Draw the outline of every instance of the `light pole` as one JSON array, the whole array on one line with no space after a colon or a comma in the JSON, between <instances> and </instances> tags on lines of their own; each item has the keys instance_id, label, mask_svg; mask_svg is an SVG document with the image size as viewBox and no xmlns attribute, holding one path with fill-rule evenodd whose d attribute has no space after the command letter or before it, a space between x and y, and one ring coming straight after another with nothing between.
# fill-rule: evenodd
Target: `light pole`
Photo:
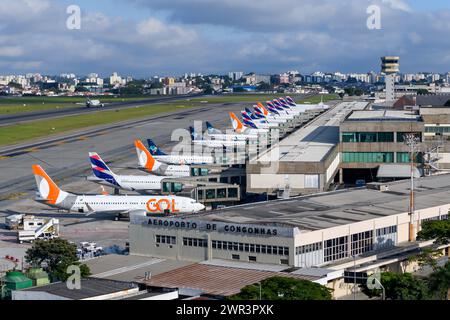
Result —
<instances>
[{"instance_id":1,"label":"light pole","mask_svg":"<svg viewBox=\"0 0 450 320\"><path fill-rule=\"evenodd\" d=\"M381 280L380 282L375 276L374 280L381 286L382 290L382 300L385 300L385 289L383 285L381 284Z\"/></svg>"},{"instance_id":2,"label":"light pole","mask_svg":"<svg viewBox=\"0 0 450 320\"><path fill-rule=\"evenodd\" d=\"M406 144L410 149L410 177L411 181L410 186L410 214L409 237L409 241L411 242L415 240L414 233L414 215L415 211L414 200L414 173L415 169L414 162L414 154L420 142L420 138L412 133L408 133L410 134L405 134L404 139Z\"/></svg>"},{"instance_id":3,"label":"light pole","mask_svg":"<svg viewBox=\"0 0 450 320\"><path fill-rule=\"evenodd\" d=\"M353 300L356 300L356 255L353 255L354 265L354 281L353 294L354 292L353 296Z\"/></svg>"}]
</instances>

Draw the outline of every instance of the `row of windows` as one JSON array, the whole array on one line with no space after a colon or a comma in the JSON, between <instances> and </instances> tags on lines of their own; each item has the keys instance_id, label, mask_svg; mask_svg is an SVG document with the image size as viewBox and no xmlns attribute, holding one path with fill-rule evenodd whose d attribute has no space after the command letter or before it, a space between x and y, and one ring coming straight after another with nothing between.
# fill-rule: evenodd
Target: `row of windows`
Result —
<instances>
[{"instance_id":1,"label":"row of windows","mask_svg":"<svg viewBox=\"0 0 450 320\"><path fill-rule=\"evenodd\" d=\"M376 236L378 237L384 235L395 233L397 232L397 226L395 225L393 226L391 226L377 229L376 232Z\"/></svg>"},{"instance_id":2,"label":"row of windows","mask_svg":"<svg viewBox=\"0 0 450 320\"><path fill-rule=\"evenodd\" d=\"M357 255L373 250L373 231L368 231L360 233L354 234L351 237L351 255L353 256Z\"/></svg>"},{"instance_id":3,"label":"row of windows","mask_svg":"<svg viewBox=\"0 0 450 320\"><path fill-rule=\"evenodd\" d=\"M214 249L223 250L236 251L267 254L280 255L285 255L285 256L289 255L289 247L273 246L269 245L251 244L240 243L236 242L220 241L212 240L212 248Z\"/></svg>"},{"instance_id":4,"label":"row of windows","mask_svg":"<svg viewBox=\"0 0 450 320\"><path fill-rule=\"evenodd\" d=\"M430 218L426 218L421 220L422 223L428 221L433 221L444 220L448 220L448 214L444 214L446 215L441 215L440 217L438 216Z\"/></svg>"},{"instance_id":5,"label":"row of windows","mask_svg":"<svg viewBox=\"0 0 450 320\"><path fill-rule=\"evenodd\" d=\"M75 202L71 204L74 205L81 205L85 204L92 205L122 205L120 204L129 205L146 205L146 202Z\"/></svg>"},{"instance_id":6,"label":"row of windows","mask_svg":"<svg viewBox=\"0 0 450 320\"><path fill-rule=\"evenodd\" d=\"M174 236L160 235L156 235L156 240L155 238L156 243L171 244L175 245L176 243L176 237Z\"/></svg>"},{"instance_id":7,"label":"row of windows","mask_svg":"<svg viewBox=\"0 0 450 320\"><path fill-rule=\"evenodd\" d=\"M327 240L324 242L325 246L324 255L324 260L325 262L338 260L348 257L348 239L349 238L346 236L341 237Z\"/></svg>"},{"instance_id":8,"label":"row of windows","mask_svg":"<svg viewBox=\"0 0 450 320\"><path fill-rule=\"evenodd\" d=\"M189 238L185 238L184 236L183 240L183 244L184 246L199 247L207 247L208 245L207 240L205 239Z\"/></svg>"},{"instance_id":9,"label":"row of windows","mask_svg":"<svg viewBox=\"0 0 450 320\"><path fill-rule=\"evenodd\" d=\"M349 143L356 143L354 142L363 143L387 142L394 142L394 132L342 132L342 142ZM401 143L405 141L405 136L411 133L401 132L397 132L396 135L397 139L395 141ZM417 132L413 135L417 137L422 141L422 134Z\"/></svg>"},{"instance_id":10,"label":"row of windows","mask_svg":"<svg viewBox=\"0 0 450 320\"><path fill-rule=\"evenodd\" d=\"M394 163L394 152L342 152L342 161L345 163Z\"/></svg>"},{"instance_id":11,"label":"row of windows","mask_svg":"<svg viewBox=\"0 0 450 320\"><path fill-rule=\"evenodd\" d=\"M227 188L221 188L219 189L208 189L204 190L200 189L198 191L198 200L207 199L226 198L227 196ZM238 188L228 188L228 197L231 198L237 198L238 196Z\"/></svg>"},{"instance_id":12,"label":"row of windows","mask_svg":"<svg viewBox=\"0 0 450 320\"><path fill-rule=\"evenodd\" d=\"M363 143L384 142L394 142L394 133L392 132L345 132L343 133L342 134L342 142L358 142Z\"/></svg>"},{"instance_id":13,"label":"row of windows","mask_svg":"<svg viewBox=\"0 0 450 320\"><path fill-rule=\"evenodd\" d=\"M310 244L297 247L296 248L296 253L297 255L321 250L322 248L322 244L321 242L317 242L317 243Z\"/></svg>"},{"instance_id":14,"label":"row of windows","mask_svg":"<svg viewBox=\"0 0 450 320\"><path fill-rule=\"evenodd\" d=\"M450 127L448 126L431 126L433 127L426 126L425 128L425 132L428 133L449 133L450 131Z\"/></svg>"}]
</instances>

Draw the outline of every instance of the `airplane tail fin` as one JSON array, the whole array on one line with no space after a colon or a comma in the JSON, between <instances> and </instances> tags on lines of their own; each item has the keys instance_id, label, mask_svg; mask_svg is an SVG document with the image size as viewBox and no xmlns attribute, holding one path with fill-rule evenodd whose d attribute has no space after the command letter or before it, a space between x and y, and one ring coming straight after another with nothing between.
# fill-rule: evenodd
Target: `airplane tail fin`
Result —
<instances>
[{"instance_id":1,"label":"airplane tail fin","mask_svg":"<svg viewBox=\"0 0 450 320\"><path fill-rule=\"evenodd\" d=\"M93 173L97 178L102 179L114 185L119 186L120 186L116 179L116 175L113 172L106 164L98 154L94 152L89 152L89 156Z\"/></svg>"},{"instance_id":2,"label":"airplane tail fin","mask_svg":"<svg viewBox=\"0 0 450 320\"><path fill-rule=\"evenodd\" d=\"M151 153L151 155L155 156L164 155L168 155L160 149L154 142L152 139L147 139L147 141L150 153Z\"/></svg>"},{"instance_id":3,"label":"airplane tail fin","mask_svg":"<svg viewBox=\"0 0 450 320\"><path fill-rule=\"evenodd\" d=\"M189 129L192 141L194 141L201 140L198 135L194 128L195 127L190 126Z\"/></svg>"},{"instance_id":4,"label":"airplane tail fin","mask_svg":"<svg viewBox=\"0 0 450 320\"><path fill-rule=\"evenodd\" d=\"M266 118L269 114L269 111L266 109L262 103L258 102L258 104L257 104L260 110L263 112L264 116L266 116Z\"/></svg>"},{"instance_id":5,"label":"airplane tail fin","mask_svg":"<svg viewBox=\"0 0 450 320\"><path fill-rule=\"evenodd\" d=\"M214 133L218 133L221 131L215 128L214 127L210 122L206 121L206 125L208 132L208 133L212 134Z\"/></svg>"},{"instance_id":6,"label":"airplane tail fin","mask_svg":"<svg viewBox=\"0 0 450 320\"><path fill-rule=\"evenodd\" d=\"M36 180L38 191L42 199L46 200L47 203L52 204L57 204L61 202L68 196L67 192L61 190L55 183L47 174L41 166L34 164L36 165L32 165L32 170Z\"/></svg>"},{"instance_id":7,"label":"airplane tail fin","mask_svg":"<svg viewBox=\"0 0 450 320\"><path fill-rule=\"evenodd\" d=\"M139 164L139 166L145 169L150 172L157 170L157 168L162 164L159 162L155 159L153 157L148 150L140 140L135 140L135 145L137 153Z\"/></svg>"},{"instance_id":8,"label":"airplane tail fin","mask_svg":"<svg viewBox=\"0 0 450 320\"><path fill-rule=\"evenodd\" d=\"M294 100L289 96L286 96L286 99L288 103L292 106L295 106L296 104Z\"/></svg>"},{"instance_id":9,"label":"airplane tail fin","mask_svg":"<svg viewBox=\"0 0 450 320\"><path fill-rule=\"evenodd\" d=\"M230 119L234 130L239 133L241 133L244 129L244 127L241 121L237 117L234 113L230 112L229 113Z\"/></svg>"},{"instance_id":10,"label":"airplane tail fin","mask_svg":"<svg viewBox=\"0 0 450 320\"><path fill-rule=\"evenodd\" d=\"M254 123L252 119L249 117L245 111L242 111L243 123L245 126L257 129L257 127Z\"/></svg>"}]
</instances>

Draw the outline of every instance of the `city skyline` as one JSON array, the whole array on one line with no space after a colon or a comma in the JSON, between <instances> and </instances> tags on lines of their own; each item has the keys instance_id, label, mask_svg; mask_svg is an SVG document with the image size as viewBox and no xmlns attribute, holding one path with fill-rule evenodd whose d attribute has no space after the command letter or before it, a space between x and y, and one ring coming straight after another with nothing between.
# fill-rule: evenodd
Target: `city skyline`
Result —
<instances>
[{"instance_id":1,"label":"city skyline","mask_svg":"<svg viewBox=\"0 0 450 320\"><path fill-rule=\"evenodd\" d=\"M449 29L450 4L444 1L434 1L425 5L419 1L387 0L360 1L348 0L337 3L327 0L279 1L276 5L263 1L251 1L244 4L231 0L214 3L210 1L190 1L188 5L182 1L143 1L103 0L92 2L81 0L76 3L66 0L56 2L52 0L21 0L13 2L5 2L0 9L0 27L4 35L0 39L0 74L20 74L36 72L52 75L63 73L87 74L91 72L107 75L115 71L140 78L155 74L180 75L193 72L205 74L226 74L230 71L249 70L264 74L274 74L293 69L307 74L315 71L352 73L379 72L379 57L390 54L401 55L401 73L433 72L446 73L450 64L450 42L447 36ZM370 30L367 26L367 8L372 5L380 7L381 29ZM74 3L81 9L80 29L69 30L66 24L70 14L65 10Z\"/></svg>"}]
</instances>

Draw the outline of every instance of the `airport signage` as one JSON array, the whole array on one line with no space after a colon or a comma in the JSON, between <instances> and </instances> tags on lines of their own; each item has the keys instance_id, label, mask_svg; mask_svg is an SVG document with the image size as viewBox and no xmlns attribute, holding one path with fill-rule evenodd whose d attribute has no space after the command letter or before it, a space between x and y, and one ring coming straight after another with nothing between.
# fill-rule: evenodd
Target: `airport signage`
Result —
<instances>
[{"instance_id":1,"label":"airport signage","mask_svg":"<svg viewBox=\"0 0 450 320\"><path fill-rule=\"evenodd\" d=\"M293 237L293 228L284 228L272 226L245 224L241 224L218 222L199 220L191 220L161 217L153 217L149 218L148 217L147 226L158 227L173 229L192 230L210 232L231 233L231 234L263 236L270 236Z\"/></svg>"}]
</instances>

